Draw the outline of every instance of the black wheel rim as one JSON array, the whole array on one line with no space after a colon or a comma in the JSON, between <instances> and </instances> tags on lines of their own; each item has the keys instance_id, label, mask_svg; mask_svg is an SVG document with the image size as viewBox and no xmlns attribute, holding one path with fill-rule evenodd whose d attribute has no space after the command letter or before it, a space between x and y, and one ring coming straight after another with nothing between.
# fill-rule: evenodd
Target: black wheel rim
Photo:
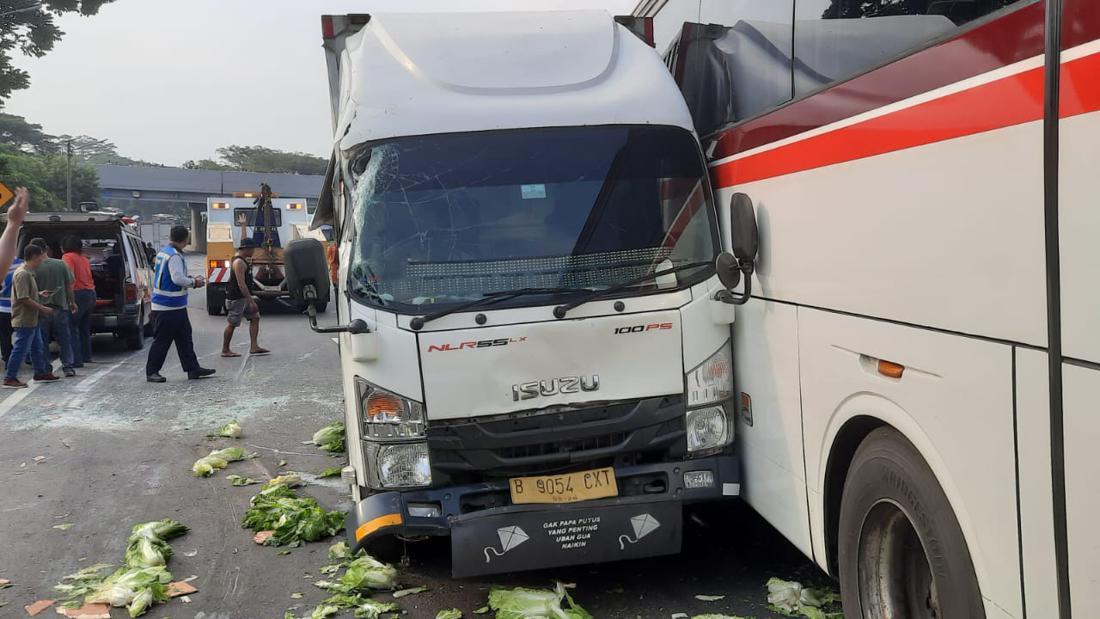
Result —
<instances>
[{"instance_id":1,"label":"black wheel rim","mask_svg":"<svg viewBox=\"0 0 1100 619\"><path fill-rule=\"evenodd\" d=\"M860 533L858 555L858 576L860 605L864 619L941 619L940 605L925 548L911 520L902 508L893 502L884 500L874 505L865 516Z\"/></svg>"}]
</instances>

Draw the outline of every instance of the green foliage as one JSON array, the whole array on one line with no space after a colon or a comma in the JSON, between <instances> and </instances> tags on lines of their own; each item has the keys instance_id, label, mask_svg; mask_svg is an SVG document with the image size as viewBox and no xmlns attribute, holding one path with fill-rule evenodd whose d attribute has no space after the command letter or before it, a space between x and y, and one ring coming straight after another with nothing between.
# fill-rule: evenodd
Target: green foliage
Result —
<instances>
[{"instance_id":1,"label":"green foliage","mask_svg":"<svg viewBox=\"0 0 1100 619\"><path fill-rule=\"evenodd\" d=\"M51 50L64 34L56 24L55 18L66 13L78 13L85 16L95 15L102 5L113 0L46 0L40 4L23 0L0 0L0 108L14 91L30 87L30 76L24 71L16 68L11 64L12 54L16 52L35 58L41 57Z\"/></svg>"},{"instance_id":2,"label":"green foliage","mask_svg":"<svg viewBox=\"0 0 1100 619\"><path fill-rule=\"evenodd\" d=\"M0 145L0 180L10 187L27 186L31 193L31 209L36 212L61 210L65 209L66 187L66 162L63 156L47 154L31 154L7 145ZM100 193L97 172L93 166L74 162L72 168L73 206L83 201L97 201Z\"/></svg>"},{"instance_id":3,"label":"green foliage","mask_svg":"<svg viewBox=\"0 0 1100 619\"><path fill-rule=\"evenodd\" d=\"M257 172L262 173L324 174L328 162L323 158L300 152L288 152L260 146L246 146L232 145L217 149L217 159L204 159L189 161L183 164L183 168L194 169Z\"/></svg>"}]
</instances>

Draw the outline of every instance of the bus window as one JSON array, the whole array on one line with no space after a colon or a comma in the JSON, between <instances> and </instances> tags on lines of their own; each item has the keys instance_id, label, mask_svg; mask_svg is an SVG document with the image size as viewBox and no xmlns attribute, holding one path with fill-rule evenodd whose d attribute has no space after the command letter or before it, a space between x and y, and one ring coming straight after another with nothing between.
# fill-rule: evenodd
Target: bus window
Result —
<instances>
[{"instance_id":1,"label":"bus window","mask_svg":"<svg viewBox=\"0 0 1100 619\"><path fill-rule=\"evenodd\" d=\"M795 96L801 96L864 72L925 45L964 24L1017 2L1019 0L797 0L794 41L795 55Z\"/></svg>"},{"instance_id":2,"label":"bus window","mask_svg":"<svg viewBox=\"0 0 1100 619\"><path fill-rule=\"evenodd\" d=\"M672 68L691 111L697 132L706 135L728 124L740 121L784 103L792 98L793 0L771 0L764 2L749 0L735 0L718 3L709 1L702 6L701 19L710 25L686 23L677 46L672 52L675 57Z\"/></svg>"}]
</instances>

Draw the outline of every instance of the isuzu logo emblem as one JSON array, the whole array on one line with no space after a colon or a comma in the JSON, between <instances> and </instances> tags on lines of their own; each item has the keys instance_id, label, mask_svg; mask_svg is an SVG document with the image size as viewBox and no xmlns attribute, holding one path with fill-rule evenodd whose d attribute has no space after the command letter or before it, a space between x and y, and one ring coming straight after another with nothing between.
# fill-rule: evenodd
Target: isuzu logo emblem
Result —
<instances>
[{"instance_id":1,"label":"isuzu logo emblem","mask_svg":"<svg viewBox=\"0 0 1100 619\"><path fill-rule=\"evenodd\" d=\"M569 394L585 392L593 392L600 389L599 375L591 376L571 376L527 382L512 385L513 401L520 401L562 394Z\"/></svg>"}]
</instances>

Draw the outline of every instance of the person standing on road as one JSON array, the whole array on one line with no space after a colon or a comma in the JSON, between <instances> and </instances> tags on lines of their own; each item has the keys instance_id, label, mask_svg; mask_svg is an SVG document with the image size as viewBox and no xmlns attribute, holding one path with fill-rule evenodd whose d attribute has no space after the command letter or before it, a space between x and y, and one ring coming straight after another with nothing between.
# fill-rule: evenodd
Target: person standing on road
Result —
<instances>
[{"instance_id":1,"label":"person standing on road","mask_svg":"<svg viewBox=\"0 0 1100 619\"><path fill-rule=\"evenodd\" d=\"M174 226L170 233L170 242L156 256L154 268L154 288L152 302L152 321L154 332L154 340L150 348L146 368L147 382L163 383L167 380L159 373L165 361L170 346L174 343L183 369L190 379L200 379L214 374L215 370L201 367L194 352L192 329L187 310L188 289L204 287L205 283L202 277L187 276L186 266L182 252L189 242L189 230L182 226Z\"/></svg>"},{"instance_id":2,"label":"person standing on road","mask_svg":"<svg viewBox=\"0 0 1100 619\"><path fill-rule=\"evenodd\" d=\"M39 316L49 316L54 310L38 301L40 294L36 283L35 272L43 263L45 256L44 250L37 245L29 244L24 249L23 257L24 263L16 272L13 278L13 304L12 323L14 334L13 349L6 366L6 372L3 384L4 388L24 388L28 385L18 379L18 374L25 358L30 354L35 373L33 379L37 382L51 382L59 379L52 372L52 367L39 331Z\"/></svg>"},{"instance_id":3,"label":"person standing on road","mask_svg":"<svg viewBox=\"0 0 1100 619\"><path fill-rule=\"evenodd\" d=\"M23 262L21 258L15 258L8 269L0 291L0 354L5 365L12 351L12 336L13 332L11 323L12 315L12 283L15 272Z\"/></svg>"},{"instance_id":4,"label":"person standing on road","mask_svg":"<svg viewBox=\"0 0 1100 619\"><path fill-rule=\"evenodd\" d=\"M49 256L49 247L44 238L34 238L30 244L39 246L46 255L40 266L36 268L34 274L37 286L41 293L43 303L53 311L42 315L39 320L39 328L43 345L47 351L51 339L56 339L59 347L59 355L64 376L72 377L76 376L71 324L76 308L73 292L73 275L64 261Z\"/></svg>"},{"instance_id":5,"label":"person standing on road","mask_svg":"<svg viewBox=\"0 0 1100 619\"><path fill-rule=\"evenodd\" d=\"M236 255L232 260L230 281L226 287L227 309L227 326L223 334L223 344L222 357L240 357L241 354L231 351L231 343L236 327L241 325L242 319L246 318L249 322L250 348L250 355L268 355L270 351L258 346L258 337L260 317L256 300L252 293L254 282L250 260L257 246L255 240L246 237L241 239Z\"/></svg>"},{"instance_id":6,"label":"person standing on road","mask_svg":"<svg viewBox=\"0 0 1100 619\"><path fill-rule=\"evenodd\" d=\"M64 251L62 259L73 274L73 289L76 308L71 320L71 342L74 359L74 367L80 368L86 363L92 363L91 330L91 317L96 301L95 285L89 259L83 255L83 243L79 237L72 235L65 238L62 243Z\"/></svg>"},{"instance_id":7,"label":"person standing on road","mask_svg":"<svg viewBox=\"0 0 1100 619\"><path fill-rule=\"evenodd\" d=\"M6 226L0 240L0 273L6 273L0 293L0 350L5 365L10 356L12 347L12 328L11 324L12 310L11 299L12 287L11 283L16 269L23 262L17 255L17 241L21 226L29 207L29 192L24 186L16 189L15 201L7 214Z\"/></svg>"}]
</instances>

